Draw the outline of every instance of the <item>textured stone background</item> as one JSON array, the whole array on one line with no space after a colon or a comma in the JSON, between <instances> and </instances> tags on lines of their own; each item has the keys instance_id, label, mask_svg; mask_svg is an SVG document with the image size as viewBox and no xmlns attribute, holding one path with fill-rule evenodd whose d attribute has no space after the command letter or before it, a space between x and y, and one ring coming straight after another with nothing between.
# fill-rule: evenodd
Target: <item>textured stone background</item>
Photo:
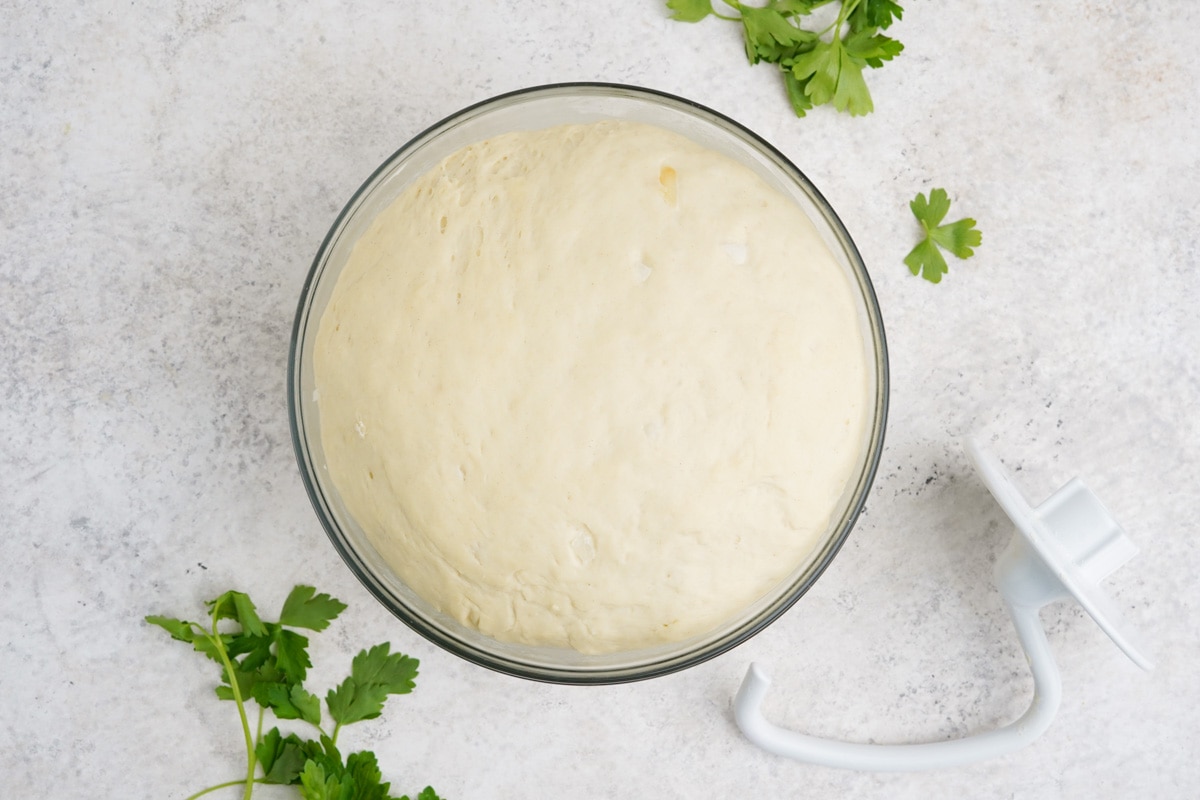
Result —
<instances>
[{"instance_id":1,"label":"textured stone background","mask_svg":"<svg viewBox=\"0 0 1200 800\"><path fill-rule=\"evenodd\" d=\"M349 612L314 645L315 685L332 684L358 648L386 639L423 660L419 690L343 739L351 747L373 747L396 790L411 792L430 782L447 798L574 797L1183 798L1200 786L1198 523L1198 234L1200 7L1190 2L907 2L901 58L869 76L877 113L857 120L822 109L795 120L769 67L747 67L734 25L671 23L658 0L596 4L301 2L0 3L0 696L0 774L11 797L178 797L240 773L241 746L233 707L211 699L212 668L139 621L148 611L195 615L200 600L236 585L275 607L294 582L311 582L351 603ZM441 652L390 618L340 563L313 515L294 466L285 405L286 355L296 299L313 254L341 205L380 161L420 130L462 106L520 86L571 80L626 81L687 96L741 120L787 153L837 207L872 271L889 335L893 387L887 446L867 511L841 555L809 595L766 633L713 662L651 683L596 689L544 686L489 673ZM1056 725L1030 749L979 766L921 775L870 775L810 767L763 754L733 726L729 703L749 662L760 660L777 678L765 709L772 720L801 730L863 741L920 741L955 736L1010 721L1027 705L1032 684L990 573L1011 528L967 465L958 438L979 431L1037 501L1077 474L1099 494L1143 552L1107 584L1159 664L1148 676L1133 666L1077 607L1059 603L1044 614L1066 693ZM910 276L901 261L917 234L905 203L930 186L943 186L984 231L984 246L936 287Z\"/></svg>"}]
</instances>

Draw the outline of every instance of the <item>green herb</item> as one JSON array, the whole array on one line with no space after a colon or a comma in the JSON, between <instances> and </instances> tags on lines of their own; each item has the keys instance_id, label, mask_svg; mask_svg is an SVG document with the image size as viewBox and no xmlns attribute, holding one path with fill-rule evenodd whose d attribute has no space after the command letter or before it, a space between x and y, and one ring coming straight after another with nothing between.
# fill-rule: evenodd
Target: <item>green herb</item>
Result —
<instances>
[{"instance_id":1,"label":"green herb","mask_svg":"<svg viewBox=\"0 0 1200 800\"><path fill-rule=\"evenodd\" d=\"M940 251L939 246L948 250L961 259L970 258L974 253L973 248L981 245L982 233L975 228L976 220L967 217L950 224L941 224L948 212L951 204L946 191L940 188L933 188L928 199L920 192L910 204L911 210L924 229L925 234L922 241L903 259L914 275L919 274L932 283L940 282L942 275L948 272L947 262Z\"/></svg>"},{"instance_id":2,"label":"green herb","mask_svg":"<svg viewBox=\"0 0 1200 800\"><path fill-rule=\"evenodd\" d=\"M744 5L736 0L723 0L724 4L737 13L734 17L714 11L711 0L666 0L673 19L684 22L697 22L710 16L741 23L747 58L752 65L763 61L779 65L787 96L797 116L803 117L812 107L830 103L838 110L856 116L870 113L874 107L863 73L864 68L878 68L904 50L901 43L880 33L902 17L903 7L891 0L840 0L838 13L834 23L820 29L810 26L810 16L814 10L837 0L770 0L763 6Z\"/></svg>"},{"instance_id":3,"label":"green herb","mask_svg":"<svg viewBox=\"0 0 1200 800\"><path fill-rule=\"evenodd\" d=\"M208 625L157 615L144 618L221 665L221 683L216 688L217 698L234 701L241 721L247 756L246 777L209 787L191 796L190 800L221 788L244 785L244 798L250 798L255 784L295 785L303 800L409 800L388 795L390 784L383 781L373 752L353 752L344 759L336 746L342 726L380 716L387 696L412 692L419 665L417 660L391 651L387 643L359 652L352 661L350 676L326 695L325 701L333 726L327 731L322 724L321 700L302 686L312 664L307 654L308 638L295 629L323 631L347 606L309 586L298 585L287 597L277 622L263 622L248 595L231 590L206 603L209 614ZM317 739L305 739L294 733L284 736L276 726L263 735L263 716L268 709L280 720L301 720L316 729ZM259 707L257 724L252 733L245 706L252 699ZM416 800L440 800L432 788L425 787Z\"/></svg>"}]
</instances>

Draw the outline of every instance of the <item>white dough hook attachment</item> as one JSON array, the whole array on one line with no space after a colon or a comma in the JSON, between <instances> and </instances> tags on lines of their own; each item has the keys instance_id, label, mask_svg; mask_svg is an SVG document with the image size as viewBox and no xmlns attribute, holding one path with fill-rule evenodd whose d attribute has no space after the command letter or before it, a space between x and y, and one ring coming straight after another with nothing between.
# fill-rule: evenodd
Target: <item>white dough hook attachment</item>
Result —
<instances>
[{"instance_id":1,"label":"white dough hook attachment","mask_svg":"<svg viewBox=\"0 0 1200 800\"><path fill-rule=\"evenodd\" d=\"M1019 719L1005 727L954 740L917 744L879 745L834 741L781 729L764 719L760 707L771 681L761 667L752 663L734 701L735 719L749 740L776 754L826 766L873 771L915 771L958 766L1006 754L1029 744L1049 727L1062 700L1061 680L1038 615L1040 608L1055 600L1074 597L1121 649L1144 670L1152 666L1124 626L1118 612L1100 588L1098 583L1134 556L1137 550L1093 493L1074 478L1038 507L1032 509L1009 479L999 461L971 440L964 447L993 496L1014 522L1018 530L997 563L995 577L1034 675L1034 696L1030 707Z\"/></svg>"}]
</instances>

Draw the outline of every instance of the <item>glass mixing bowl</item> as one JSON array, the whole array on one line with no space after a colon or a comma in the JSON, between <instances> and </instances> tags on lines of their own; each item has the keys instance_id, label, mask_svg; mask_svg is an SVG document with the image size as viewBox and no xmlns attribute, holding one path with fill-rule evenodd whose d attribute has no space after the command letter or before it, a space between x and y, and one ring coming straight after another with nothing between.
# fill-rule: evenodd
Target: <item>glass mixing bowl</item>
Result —
<instances>
[{"instance_id":1,"label":"glass mixing bowl","mask_svg":"<svg viewBox=\"0 0 1200 800\"><path fill-rule=\"evenodd\" d=\"M688 100L655 91L620 85L588 83L543 86L502 95L467 108L428 128L386 160L351 197L323 241L302 290L291 342L289 364L289 412L292 436L302 478L320 520L339 554L372 594L398 618L441 647L479 665L524 678L569 684L604 684L650 678L692 666L726 651L764 629L803 595L829 565L854 525L872 482L882 448L888 400L888 366L884 332L875 294L859 252L836 214L812 183L774 147L731 119ZM384 561L344 505L327 473L313 373L313 351L317 329L336 282L360 234L412 181L458 149L503 133L607 119L635 121L668 129L741 162L805 211L858 291L856 300L870 371L873 412L863 438L857 468L817 549L770 593L716 629L690 639L627 652L590 655L563 648L530 646L499 641L465 626L440 611L405 585Z\"/></svg>"}]
</instances>

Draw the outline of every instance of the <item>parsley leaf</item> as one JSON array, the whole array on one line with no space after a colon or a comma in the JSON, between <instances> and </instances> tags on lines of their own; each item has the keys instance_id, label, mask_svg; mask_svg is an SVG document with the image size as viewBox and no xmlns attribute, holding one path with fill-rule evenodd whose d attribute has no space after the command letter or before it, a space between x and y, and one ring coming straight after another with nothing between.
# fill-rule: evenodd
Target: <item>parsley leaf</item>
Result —
<instances>
[{"instance_id":1,"label":"parsley leaf","mask_svg":"<svg viewBox=\"0 0 1200 800\"><path fill-rule=\"evenodd\" d=\"M382 776L373 753L366 750L348 755L344 764L338 759L329 758L308 760L299 776L300 791L301 797L307 800L392 800L388 792L390 784L382 781Z\"/></svg>"},{"instance_id":2,"label":"parsley leaf","mask_svg":"<svg viewBox=\"0 0 1200 800\"><path fill-rule=\"evenodd\" d=\"M770 7L758 8L743 5L740 9L747 57L751 64L766 61L776 63L811 47L819 41L815 33L799 28L787 21L782 12Z\"/></svg>"},{"instance_id":3,"label":"parsley leaf","mask_svg":"<svg viewBox=\"0 0 1200 800\"><path fill-rule=\"evenodd\" d=\"M846 51L854 58L873 68L878 68L882 66L884 61L890 61L903 50L903 45L895 40L873 32L873 29L868 28L850 33L843 41L843 45Z\"/></svg>"},{"instance_id":4,"label":"parsley leaf","mask_svg":"<svg viewBox=\"0 0 1200 800\"><path fill-rule=\"evenodd\" d=\"M892 0L861 0L848 18L852 30L861 30L867 28L887 29L894 21L902 19L903 8Z\"/></svg>"},{"instance_id":5,"label":"parsley leaf","mask_svg":"<svg viewBox=\"0 0 1200 800\"><path fill-rule=\"evenodd\" d=\"M369 684L361 686L351 678L347 678L335 689L331 689L325 698L331 716L339 726L379 717L388 693L383 687Z\"/></svg>"},{"instance_id":6,"label":"parsley leaf","mask_svg":"<svg viewBox=\"0 0 1200 800\"><path fill-rule=\"evenodd\" d=\"M804 117L807 111L813 109L813 100L805 93L804 84L798 80L789 68L783 71L786 92L793 109L798 117Z\"/></svg>"},{"instance_id":7,"label":"parsley leaf","mask_svg":"<svg viewBox=\"0 0 1200 800\"><path fill-rule=\"evenodd\" d=\"M941 224L948 213L951 205L947 192L940 188L933 188L927 200L923 193L919 193L910 204L912 212L922 226L925 234L921 242L903 259L913 275L919 275L933 283L939 283L942 276L948 272L948 265L938 247L946 249L962 260L971 257L982 240L982 233L975 228L977 222L971 218L964 218L950 224Z\"/></svg>"},{"instance_id":8,"label":"parsley leaf","mask_svg":"<svg viewBox=\"0 0 1200 800\"><path fill-rule=\"evenodd\" d=\"M324 768L315 761L308 761L300 775L301 795L305 800L340 800L342 796L342 787L336 775L327 777Z\"/></svg>"},{"instance_id":9,"label":"parsley leaf","mask_svg":"<svg viewBox=\"0 0 1200 800\"><path fill-rule=\"evenodd\" d=\"M193 627L199 627L194 623L158 615L146 616L145 621L163 628L171 635L172 639L189 643L194 641Z\"/></svg>"},{"instance_id":10,"label":"parsley leaf","mask_svg":"<svg viewBox=\"0 0 1200 800\"><path fill-rule=\"evenodd\" d=\"M302 741L294 732L284 739L277 728L273 728L258 744L255 751L263 770L263 783L290 784L296 781L308 760L308 756L304 749Z\"/></svg>"},{"instance_id":11,"label":"parsley leaf","mask_svg":"<svg viewBox=\"0 0 1200 800\"><path fill-rule=\"evenodd\" d=\"M360 684L372 684L385 686L389 694L407 694L413 690L419 666L418 660L398 653L390 653L390 644L384 643L367 650L362 651L352 660L352 678Z\"/></svg>"},{"instance_id":12,"label":"parsley leaf","mask_svg":"<svg viewBox=\"0 0 1200 800\"><path fill-rule=\"evenodd\" d=\"M224 619L236 619L245 633L256 636L265 634L266 630L257 613L255 606L247 595L241 592L229 591L206 604L215 620Z\"/></svg>"},{"instance_id":13,"label":"parsley leaf","mask_svg":"<svg viewBox=\"0 0 1200 800\"><path fill-rule=\"evenodd\" d=\"M319 699L299 685L288 686L284 683L262 683L254 686L253 697L262 707L268 708L280 719L301 719L319 727L321 720L321 708Z\"/></svg>"},{"instance_id":14,"label":"parsley leaf","mask_svg":"<svg viewBox=\"0 0 1200 800\"><path fill-rule=\"evenodd\" d=\"M389 654L389 645L385 643L357 654L352 662L351 676L327 695L326 702L332 717L339 726L377 717L381 714L383 705L389 694L405 694L412 691L419 664L418 660L399 654Z\"/></svg>"},{"instance_id":15,"label":"parsley leaf","mask_svg":"<svg viewBox=\"0 0 1200 800\"><path fill-rule=\"evenodd\" d=\"M827 4L833 0L770 0L768 7L788 16L802 16L810 13L816 8Z\"/></svg>"},{"instance_id":16,"label":"parsley leaf","mask_svg":"<svg viewBox=\"0 0 1200 800\"><path fill-rule=\"evenodd\" d=\"M309 586L297 585L287 597L280 615L279 624L284 626L305 628L316 631L322 631L348 606L327 594L315 594L316 590Z\"/></svg>"},{"instance_id":17,"label":"parsley leaf","mask_svg":"<svg viewBox=\"0 0 1200 800\"><path fill-rule=\"evenodd\" d=\"M671 18L682 22L697 22L714 13L710 0L667 0L667 6L673 13Z\"/></svg>"},{"instance_id":18,"label":"parsley leaf","mask_svg":"<svg viewBox=\"0 0 1200 800\"><path fill-rule=\"evenodd\" d=\"M791 62L792 72L797 81L804 86L804 91L815 106L832 102L839 111L848 111L854 116L870 113L873 109L873 104L862 73L865 61L852 55L838 38L829 43L821 42L812 51L800 55Z\"/></svg>"},{"instance_id":19,"label":"parsley leaf","mask_svg":"<svg viewBox=\"0 0 1200 800\"><path fill-rule=\"evenodd\" d=\"M280 672L290 683L301 683L307 675L307 669L312 665L307 653L308 638L302 635L280 627L275 632L274 636L276 664Z\"/></svg>"}]
</instances>

